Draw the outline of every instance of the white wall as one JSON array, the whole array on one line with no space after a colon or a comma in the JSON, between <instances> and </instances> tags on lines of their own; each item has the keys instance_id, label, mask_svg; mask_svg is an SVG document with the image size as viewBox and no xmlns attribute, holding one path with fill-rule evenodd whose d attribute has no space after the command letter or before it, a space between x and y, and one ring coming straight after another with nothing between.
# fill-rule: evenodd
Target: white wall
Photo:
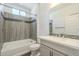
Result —
<instances>
[{"instance_id":1,"label":"white wall","mask_svg":"<svg viewBox=\"0 0 79 59\"><path fill-rule=\"evenodd\" d=\"M44 36L49 35L49 4L47 3L41 3L38 5L38 9L37 20L37 36Z\"/></svg>"},{"instance_id":2,"label":"white wall","mask_svg":"<svg viewBox=\"0 0 79 59\"><path fill-rule=\"evenodd\" d=\"M70 4L70 5L65 7L64 5L64 8L61 8L55 11L56 10L52 11L53 27L53 33L59 33L59 32L67 34L75 34L76 35L77 34L78 36L79 32L78 34L79 27L79 23L78 20L79 22L78 18L79 20L78 15L79 16L78 14L74 14L78 16L71 16L71 15L75 13L79 13L79 4ZM54 28L57 27L64 27L66 28L58 29ZM73 20L73 18L74 18L74 19ZM64 29L65 29L65 30L64 31ZM74 30L73 31L73 29L74 29Z\"/></svg>"},{"instance_id":3,"label":"white wall","mask_svg":"<svg viewBox=\"0 0 79 59\"><path fill-rule=\"evenodd\" d=\"M37 16L34 15L37 15L37 11L38 5L36 5L31 11L31 17L34 18L30 20L36 19Z\"/></svg>"}]
</instances>

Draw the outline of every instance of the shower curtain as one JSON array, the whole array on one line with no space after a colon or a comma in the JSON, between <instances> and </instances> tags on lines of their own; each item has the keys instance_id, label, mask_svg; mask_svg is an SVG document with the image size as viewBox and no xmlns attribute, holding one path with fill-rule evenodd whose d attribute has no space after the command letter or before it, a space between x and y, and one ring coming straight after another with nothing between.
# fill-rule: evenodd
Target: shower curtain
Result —
<instances>
[{"instance_id":1,"label":"shower curtain","mask_svg":"<svg viewBox=\"0 0 79 59\"><path fill-rule=\"evenodd\" d=\"M31 33L30 37L35 40L37 40L37 24L36 20L33 20L31 24Z\"/></svg>"},{"instance_id":2,"label":"shower curtain","mask_svg":"<svg viewBox=\"0 0 79 59\"><path fill-rule=\"evenodd\" d=\"M16 21L5 20L5 40L3 41L7 42L12 41L21 40L29 38L30 30L30 24L29 23L25 23L21 21L22 22L18 21L20 22Z\"/></svg>"},{"instance_id":3,"label":"shower curtain","mask_svg":"<svg viewBox=\"0 0 79 59\"><path fill-rule=\"evenodd\" d=\"M3 43L3 38L4 40L3 35L3 21L4 21L1 14L1 10L0 12L0 53L1 55L1 51Z\"/></svg>"}]
</instances>

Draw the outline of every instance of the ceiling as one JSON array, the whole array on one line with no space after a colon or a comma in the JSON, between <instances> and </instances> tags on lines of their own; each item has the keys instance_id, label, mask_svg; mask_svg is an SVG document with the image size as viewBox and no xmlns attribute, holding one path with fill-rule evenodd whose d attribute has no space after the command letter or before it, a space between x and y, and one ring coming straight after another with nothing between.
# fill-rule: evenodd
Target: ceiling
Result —
<instances>
[{"instance_id":1,"label":"ceiling","mask_svg":"<svg viewBox=\"0 0 79 59\"><path fill-rule=\"evenodd\" d=\"M53 12L54 10L54 12L62 9L66 7L71 5L73 3L61 3L56 6L52 8L51 8L50 12Z\"/></svg>"}]
</instances>

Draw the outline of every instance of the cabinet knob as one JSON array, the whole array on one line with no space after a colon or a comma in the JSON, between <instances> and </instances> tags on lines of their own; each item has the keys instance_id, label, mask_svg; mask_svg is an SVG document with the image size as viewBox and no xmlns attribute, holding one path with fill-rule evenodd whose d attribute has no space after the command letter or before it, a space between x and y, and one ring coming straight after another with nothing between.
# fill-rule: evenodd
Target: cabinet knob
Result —
<instances>
[{"instance_id":1,"label":"cabinet knob","mask_svg":"<svg viewBox=\"0 0 79 59\"><path fill-rule=\"evenodd\" d=\"M50 52L50 56L53 56L53 52L51 50Z\"/></svg>"}]
</instances>

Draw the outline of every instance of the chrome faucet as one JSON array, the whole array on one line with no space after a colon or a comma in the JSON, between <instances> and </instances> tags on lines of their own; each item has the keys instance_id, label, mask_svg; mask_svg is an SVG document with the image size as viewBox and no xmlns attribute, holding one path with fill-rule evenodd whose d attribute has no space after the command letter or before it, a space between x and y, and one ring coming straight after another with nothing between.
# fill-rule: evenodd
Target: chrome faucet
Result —
<instances>
[{"instance_id":1,"label":"chrome faucet","mask_svg":"<svg viewBox=\"0 0 79 59\"><path fill-rule=\"evenodd\" d=\"M64 34L57 34L57 37L63 37L64 39Z\"/></svg>"}]
</instances>

